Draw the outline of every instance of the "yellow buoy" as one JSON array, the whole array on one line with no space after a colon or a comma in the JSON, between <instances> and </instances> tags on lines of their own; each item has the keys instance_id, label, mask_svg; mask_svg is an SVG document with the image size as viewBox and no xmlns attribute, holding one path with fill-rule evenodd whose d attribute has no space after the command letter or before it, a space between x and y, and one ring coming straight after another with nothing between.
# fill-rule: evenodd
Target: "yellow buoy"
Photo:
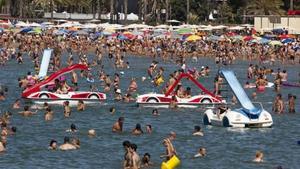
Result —
<instances>
[{"instance_id":1,"label":"yellow buoy","mask_svg":"<svg viewBox=\"0 0 300 169\"><path fill-rule=\"evenodd\" d=\"M161 169L174 169L180 165L180 161L179 159L175 154L171 159L166 162L162 162Z\"/></svg>"}]
</instances>

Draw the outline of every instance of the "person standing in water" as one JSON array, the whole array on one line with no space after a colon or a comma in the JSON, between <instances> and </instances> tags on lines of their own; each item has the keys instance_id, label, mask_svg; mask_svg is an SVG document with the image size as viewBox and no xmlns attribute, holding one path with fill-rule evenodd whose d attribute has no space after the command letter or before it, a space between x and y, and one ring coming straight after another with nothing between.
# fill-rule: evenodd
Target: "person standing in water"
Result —
<instances>
[{"instance_id":1,"label":"person standing in water","mask_svg":"<svg viewBox=\"0 0 300 169\"><path fill-rule=\"evenodd\" d=\"M129 150L130 148L131 143L130 142L126 140L126 141L123 142L123 147L125 151L123 164L123 168L125 169L129 168L132 164L132 156Z\"/></svg>"},{"instance_id":2,"label":"person standing in water","mask_svg":"<svg viewBox=\"0 0 300 169\"><path fill-rule=\"evenodd\" d=\"M295 104L296 96L292 95L293 94L288 94L288 112L291 113L295 113L296 112L295 109Z\"/></svg>"},{"instance_id":3,"label":"person standing in water","mask_svg":"<svg viewBox=\"0 0 300 169\"><path fill-rule=\"evenodd\" d=\"M64 107L64 117L68 118L69 116L70 118L71 113L71 109L69 105L69 101L65 101L63 105Z\"/></svg>"},{"instance_id":4,"label":"person standing in water","mask_svg":"<svg viewBox=\"0 0 300 169\"><path fill-rule=\"evenodd\" d=\"M49 106L46 110L45 117L44 116L45 120L45 121L49 121L53 119L53 112Z\"/></svg>"},{"instance_id":5,"label":"person standing in water","mask_svg":"<svg viewBox=\"0 0 300 169\"><path fill-rule=\"evenodd\" d=\"M277 94L277 95L273 104L273 108L272 108L275 113L282 114L284 113L284 103L282 99L282 95L281 94Z\"/></svg>"},{"instance_id":6,"label":"person standing in water","mask_svg":"<svg viewBox=\"0 0 300 169\"><path fill-rule=\"evenodd\" d=\"M131 144L129 150L129 151L131 154L132 164L130 168L131 169L140 169L141 167L141 161L139 156L137 152L136 153L137 147L137 145L135 144Z\"/></svg>"}]
</instances>

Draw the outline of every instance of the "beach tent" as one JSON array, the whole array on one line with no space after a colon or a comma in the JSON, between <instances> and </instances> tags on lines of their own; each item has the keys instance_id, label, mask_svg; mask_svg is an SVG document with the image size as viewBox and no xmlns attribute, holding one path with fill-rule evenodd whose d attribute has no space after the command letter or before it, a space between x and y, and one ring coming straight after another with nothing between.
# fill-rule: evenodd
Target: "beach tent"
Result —
<instances>
[{"instance_id":1,"label":"beach tent","mask_svg":"<svg viewBox=\"0 0 300 169\"><path fill-rule=\"evenodd\" d=\"M139 19L138 15L134 14L135 13L131 13L127 15L127 20L138 20Z\"/></svg>"}]
</instances>

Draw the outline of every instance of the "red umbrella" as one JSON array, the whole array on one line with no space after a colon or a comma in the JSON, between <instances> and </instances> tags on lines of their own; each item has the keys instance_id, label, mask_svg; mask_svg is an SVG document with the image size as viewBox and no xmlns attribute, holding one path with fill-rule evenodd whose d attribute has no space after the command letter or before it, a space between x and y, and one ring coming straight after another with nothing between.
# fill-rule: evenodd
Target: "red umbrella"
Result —
<instances>
[{"instance_id":1,"label":"red umbrella","mask_svg":"<svg viewBox=\"0 0 300 169\"><path fill-rule=\"evenodd\" d=\"M253 39L253 37L251 36L244 36L243 40L245 41L249 41Z\"/></svg>"}]
</instances>

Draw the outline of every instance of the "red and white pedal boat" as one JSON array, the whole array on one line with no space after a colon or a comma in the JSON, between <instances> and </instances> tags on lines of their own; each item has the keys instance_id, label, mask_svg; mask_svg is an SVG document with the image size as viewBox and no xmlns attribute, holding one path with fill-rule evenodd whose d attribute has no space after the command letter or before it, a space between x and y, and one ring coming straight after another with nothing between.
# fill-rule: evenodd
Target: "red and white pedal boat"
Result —
<instances>
[{"instance_id":1,"label":"red and white pedal boat","mask_svg":"<svg viewBox=\"0 0 300 169\"><path fill-rule=\"evenodd\" d=\"M37 104L42 104L46 102L49 104L62 104L66 101L70 101L70 105L77 105L78 101L80 100L84 101L85 104L95 103L99 103L104 100L106 100L106 94L104 93L99 92L81 91L69 91L69 92L65 94L61 94L44 90L46 86L49 86L54 85L54 81L62 76L75 70L88 70L88 66L80 64L76 64L62 69L52 74L47 78L28 88L24 90L22 94L22 98L29 100Z\"/></svg>"},{"instance_id":2,"label":"red and white pedal boat","mask_svg":"<svg viewBox=\"0 0 300 169\"><path fill-rule=\"evenodd\" d=\"M142 105L145 107L168 107L171 101L172 101L172 97L175 96L178 107L184 107L193 108L197 107L201 105L224 104L226 103L226 101L215 95L211 92L209 91L196 80L188 73L181 73L178 78L165 94L150 93L137 96L137 101L136 101L138 105ZM182 78L186 78L190 80L200 89L201 89L203 94L197 95L187 98L180 98L175 95L173 91L181 80Z\"/></svg>"}]
</instances>

